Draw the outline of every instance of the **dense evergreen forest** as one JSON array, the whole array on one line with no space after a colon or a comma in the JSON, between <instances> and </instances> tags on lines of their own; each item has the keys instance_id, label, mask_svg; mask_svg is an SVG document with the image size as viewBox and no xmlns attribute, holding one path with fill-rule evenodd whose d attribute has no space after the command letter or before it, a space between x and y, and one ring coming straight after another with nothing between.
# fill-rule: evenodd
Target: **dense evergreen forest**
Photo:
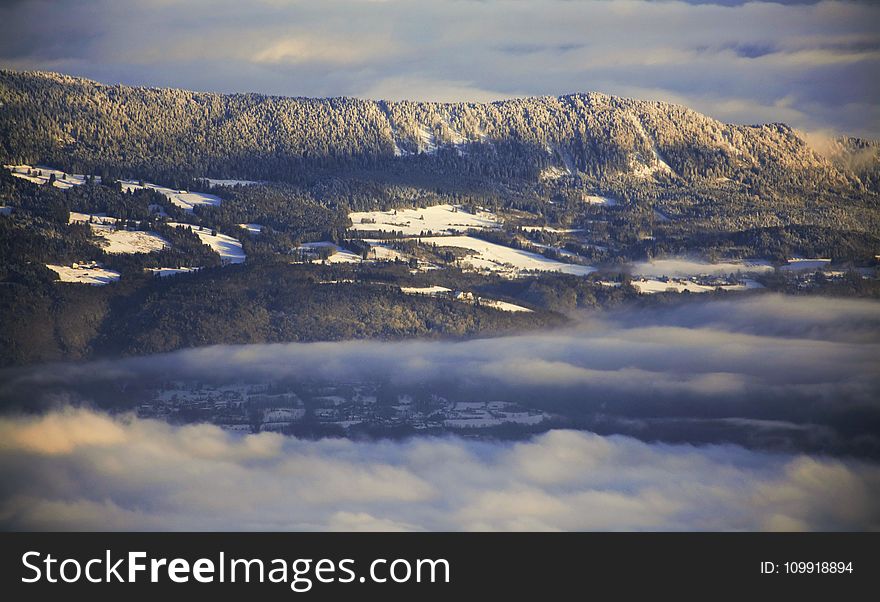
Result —
<instances>
[{"instance_id":1,"label":"dense evergreen forest","mask_svg":"<svg viewBox=\"0 0 880 602\"><path fill-rule=\"evenodd\" d=\"M381 280L369 281L369 276L342 268L336 270L278 264L264 264L202 270L197 273L104 287L70 286L40 287L6 281L0 287L0 309L4 316L4 327L0 333L1 364L9 364L51 360L153 353L209 344L331 340L364 338L397 339L410 337L453 338L506 333L563 324L562 316L546 310L528 314L501 312L485 307L403 294L386 274ZM331 283L342 276L362 278L357 284Z\"/></svg>"},{"instance_id":2,"label":"dense evergreen forest","mask_svg":"<svg viewBox=\"0 0 880 602\"><path fill-rule=\"evenodd\" d=\"M356 204L372 189L420 190L502 197L506 203L570 199L585 191L604 193L716 231L791 225L815 225L878 233L877 200L880 147L874 142L842 138L833 157L818 155L793 129L781 124L746 126L724 124L681 106L591 94L519 99L486 104L381 102L344 98L322 99L288 98L249 94L226 95L165 89L112 86L51 73L22 73L0 70L0 158L7 163L44 163L72 172L147 179L173 186L203 176L289 182L319 189L322 194Z\"/></svg>"}]
</instances>

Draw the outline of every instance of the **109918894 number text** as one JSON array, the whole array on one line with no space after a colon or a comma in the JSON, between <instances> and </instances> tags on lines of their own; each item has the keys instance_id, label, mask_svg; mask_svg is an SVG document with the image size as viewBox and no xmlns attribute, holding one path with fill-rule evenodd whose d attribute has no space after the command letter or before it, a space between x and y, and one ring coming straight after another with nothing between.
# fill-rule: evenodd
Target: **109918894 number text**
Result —
<instances>
[{"instance_id":1,"label":"109918894 number text","mask_svg":"<svg viewBox=\"0 0 880 602\"><path fill-rule=\"evenodd\" d=\"M761 562L761 574L850 574L854 572L853 563L845 561L789 561L778 563L767 561Z\"/></svg>"}]
</instances>

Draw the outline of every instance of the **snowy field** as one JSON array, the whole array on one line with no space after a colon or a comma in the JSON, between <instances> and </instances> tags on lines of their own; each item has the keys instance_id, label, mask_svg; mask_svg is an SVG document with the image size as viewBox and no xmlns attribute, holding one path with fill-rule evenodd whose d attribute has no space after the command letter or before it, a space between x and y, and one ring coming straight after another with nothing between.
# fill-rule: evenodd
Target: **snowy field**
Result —
<instances>
[{"instance_id":1,"label":"snowy field","mask_svg":"<svg viewBox=\"0 0 880 602\"><path fill-rule=\"evenodd\" d=\"M142 187L138 181L130 180L119 180L124 192L131 190L138 190L147 188L155 190L166 196L172 204L183 209L188 212L192 212L196 206L205 205L220 205L221 199L215 195L205 193L171 189L147 182L146 181Z\"/></svg>"},{"instance_id":2,"label":"snowy field","mask_svg":"<svg viewBox=\"0 0 880 602\"><path fill-rule=\"evenodd\" d=\"M447 294L452 293L452 290L446 287L434 285L436 286L420 287L400 287L402 292L406 294L423 295L436 296L442 294Z\"/></svg>"},{"instance_id":3,"label":"snowy field","mask_svg":"<svg viewBox=\"0 0 880 602\"><path fill-rule=\"evenodd\" d=\"M70 212L69 223L89 223L92 233L99 238L98 245L107 253L116 254L150 253L171 246L168 242L155 232L141 231L118 230L115 228L116 218L100 214L93 215L74 212Z\"/></svg>"},{"instance_id":4,"label":"snowy field","mask_svg":"<svg viewBox=\"0 0 880 602\"><path fill-rule=\"evenodd\" d=\"M827 268L830 264L832 260L825 258L793 258L788 260L787 264L778 268L783 271L797 271L820 270Z\"/></svg>"},{"instance_id":5,"label":"snowy field","mask_svg":"<svg viewBox=\"0 0 880 602\"><path fill-rule=\"evenodd\" d=\"M479 302L481 306L487 306L501 311L514 312L532 312L532 310L528 308L504 301L480 298Z\"/></svg>"},{"instance_id":6,"label":"snowy field","mask_svg":"<svg viewBox=\"0 0 880 602\"><path fill-rule=\"evenodd\" d=\"M565 170L556 166L550 166L545 168L540 172L539 177L540 180L555 180L567 176L571 174Z\"/></svg>"},{"instance_id":7,"label":"snowy field","mask_svg":"<svg viewBox=\"0 0 880 602\"><path fill-rule=\"evenodd\" d=\"M454 295L452 290L446 287L434 285L425 287L399 287L403 293L412 295L443 296L470 303L478 302L480 306L489 307L500 311L515 312L532 312L531 309L503 301L479 297L475 298L472 293L459 292Z\"/></svg>"},{"instance_id":8,"label":"snowy field","mask_svg":"<svg viewBox=\"0 0 880 602\"><path fill-rule=\"evenodd\" d=\"M313 254L312 262L320 262L324 261L319 255L321 249L329 249L331 255L325 260L329 263L358 263L364 261L360 255L327 241L318 242L306 243L300 246L298 250ZM398 261L408 261L408 256L375 240L364 241L370 243L370 249L367 255L367 261L389 262Z\"/></svg>"},{"instance_id":9,"label":"snowy field","mask_svg":"<svg viewBox=\"0 0 880 602\"><path fill-rule=\"evenodd\" d=\"M171 245L155 232L139 231L116 230L110 226L91 224L92 232L100 238L98 245L107 253L119 254L148 253L161 250Z\"/></svg>"},{"instance_id":10,"label":"snowy field","mask_svg":"<svg viewBox=\"0 0 880 602\"><path fill-rule=\"evenodd\" d=\"M512 248L468 236L452 236L448 237L426 237L421 239L424 244L435 244L439 247L456 247L463 248L476 252L462 260L462 264L480 271L490 271L510 275L515 275L532 270L537 271L557 272L576 275L586 275L596 270L592 267L564 263L550 259L538 254Z\"/></svg>"},{"instance_id":11,"label":"snowy field","mask_svg":"<svg viewBox=\"0 0 880 602\"><path fill-rule=\"evenodd\" d=\"M241 228L245 230L252 235L257 235L261 233L263 226L259 224L251 223L245 223L237 225Z\"/></svg>"},{"instance_id":12,"label":"snowy field","mask_svg":"<svg viewBox=\"0 0 880 602\"><path fill-rule=\"evenodd\" d=\"M521 228L523 231L530 232L540 231L560 234L564 234L582 232L585 230L581 229L573 229L557 228L546 226L522 226Z\"/></svg>"},{"instance_id":13,"label":"snowy field","mask_svg":"<svg viewBox=\"0 0 880 602\"><path fill-rule=\"evenodd\" d=\"M175 205L191 213L194 207L202 205L220 205L221 199L213 194L173 189L146 182L141 185L139 181L133 180L120 180L123 192L148 188L155 190L161 193ZM65 189L84 184L86 176L82 174L66 174L59 170L40 166L34 167L27 165L3 165L15 176L39 184L44 184L48 182L51 175L55 175L54 187ZM245 180L226 180L205 178L211 187L225 186L252 185L260 182ZM96 182L100 182L100 176L95 176ZM35 175L28 175L29 170Z\"/></svg>"},{"instance_id":14,"label":"snowy field","mask_svg":"<svg viewBox=\"0 0 880 602\"><path fill-rule=\"evenodd\" d=\"M378 261L395 261L399 260L403 261L407 261L408 257L395 249L389 247L380 243L373 242L367 258Z\"/></svg>"},{"instance_id":15,"label":"snowy field","mask_svg":"<svg viewBox=\"0 0 880 602\"><path fill-rule=\"evenodd\" d=\"M619 203L613 198L596 195L586 195L582 197L583 201L589 204L601 205L610 206L615 206Z\"/></svg>"},{"instance_id":16,"label":"snowy field","mask_svg":"<svg viewBox=\"0 0 880 602\"><path fill-rule=\"evenodd\" d=\"M327 241L305 243L297 249L315 255L311 262L320 262L325 261L318 255L321 249L328 249L331 254L326 260L329 263L357 263L362 261L362 257L331 242Z\"/></svg>"},{"instance_id":17,"label":"snowy field","mask_svg":"<svg viewBox=\"0 0 880 602\"><path fill-rule=\"evenodd\" d=\"M420 209L400 209L393 211L352 212L349 217L353 223L351 230L391 232L402 232L407 236L419 236L422 232L445 233L465 232L469 229L483 229L498 228L501 224L498 218L490 212L480 211L476 214L471 214L453 205L446 204Z\"/></svg>"},{"instance_id":18,"label":"snowy field","mask_svg":"<svg viewBox=\"0 0 880 602\"><path fill-rule=\"evenodd\" d=\"M510 404L503 402L455 402L448 411L449 416L444 421L444 426L451 428L485 428L500 425L506 423L513 423L531 425L538 424L549 418L548 414L541 412L531 412L519 410Z\"/></svg>"},{"instance_id":19,"label":"snowy field","mask_svg":"<svg viewBox=\"0 0 880 602\"><path fill-rule=\"evenodd\" d=\"M114 225L116 222L116 218L107 216L105 213L89 214L70 211L68 221L69 224L78 223L90 223L88 222L110 225Z\"/></svg>"},{"instance_id":20,"label":"snowy field","mask_svg":"<svg viewBox=\"0 0 880 602\"><path fill-rule=\"evenodd\" d=\"M676 292L680 293L686 291L692 293L702 293L711 292L720 289L727 291L736 291L749 290L763 288L762 284L746 278L742 283L734 284L726 284L717 286L705 285L701 284L685 279L672 279L665 281L649 278L633 279L631 284L642 294L652 294L666 292Z\"/></svg>"},{"instance_id":21,"label":"snowy field","mask_svg":"<svg viewBox=\"0 0 880 602\"><path fill-rule=\"evenodd\" d=\"M86 176L82 174L66 174L62 171L41 166L33 167L26 165L4 165L5 168L10 170L13 176L30 181L37 184L44 184L48 183L50 176L54 174L56 179L52 186L62 189L67 189L77 185L81 185L85 183ZM32 171L34 175L29 175L28 171ZM96 181L100 182L100 177L96 177Z\"/></svg>"},{"instance_id":22,"label":"snowy field","mask_svg":"<svg viewBox=\"0 0 880 602\"><path fill-rule=\"evenodd\" d=\"M641 160L631 157L629 161L629 169L632 175L638 178L649 178L659 173L670 174L675 173L668 164L661 159L658 152L654 149L651 159L645 160Z\"/></svg>"},{"instance_id":23,"label":"snowy field","mask_svg":"<svg viewBox=\"0 0 880 602\"><path fill-rule=\"evenodd\" d=\"M774 268L769 262L759 261L733 261L717 263L712 263L696 259L684 258L677 258L659 259L648 262L640 262L633 264L632 273L637 276L643 276L647 277L654 276L682 277L703 276L718 276L739 273L758 273L773 272Z\"/></svg>"},{"instance_id":24,"label":"snowy field","mask_svg":"<svg viewBox=\"0 0 880 602\"><path fill-rule=\"evenodd\" d=\"M104 285L114 281L119 280L120 276L118 272L100 267L96 264L74 264L71 266L65 266L46 264L46 267L57 273L61 282L77 283L93 285Z\"/></svg>"},{"instance_id":25,"label":"snowy field","mask_svg":"<svg viewBox=\"0 0 880 602\"><path fill-rule=\"evenodd\" d=\"M215 236L211 234L211 229L205 229L199 230L197 226L182 223L170 222L167 224L172 227L181 227L188 228L197 235L203 243L209 246L220 255L222 263L227 264L233 264L244 263L246 259L246 255L242 248L241 242L230 236L220 233Z\"/></svg>"}]
</instances>

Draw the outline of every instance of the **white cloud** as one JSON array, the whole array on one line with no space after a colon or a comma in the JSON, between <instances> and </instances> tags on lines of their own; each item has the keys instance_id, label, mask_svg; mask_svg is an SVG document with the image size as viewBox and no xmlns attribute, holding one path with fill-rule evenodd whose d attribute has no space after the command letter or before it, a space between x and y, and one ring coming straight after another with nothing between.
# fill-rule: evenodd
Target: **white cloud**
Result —
<instances>
[{"instance_id":1,"label":"white cloud","mask_svg":"<svg viewBox=\"0 0 880 602\"><path fill-rule=\"evenodd\" d=\"M652 445L621 437L605 437L576 431L554 431L522 443L481 443L456 439L418 439L402 442L305 441L273 435L232 436L213 426L179 427L152 421L110 417L85 410L66 410L38 418L1 418L0 427L6 433L28 428L48 441L63 440L50 455L22 441L7 443L0 452L0 474L7 485L0 497L0 526L13 529L100 529L495 530L618 529L678 530L723 529L880 529L877 497L880 492L880 467L858 462L750 452L740 448ZM123 435L111 442L78 438L80 429L98 423L110 425ZM207 446L191 444L194 437L212 442Z\"/></svg>"},{"instance_id":2,"label":"white cloud","mask_svg":"<svg viewBox=\"0 0 880 602\"><path fill-rule=\"evenodd\" d=\"M803 130L831 129L878 135L876 73L880 50L880 7L871 3L840 2L796 3L754 2L699 3L628 0L605 2L513 2L502 0L463 2L326 0L322 2L209 2L198 0L182 4L141 0L122 5L104 0L86 4L68 0L56 3L20 3L8 8L0 33L0 62L19 68L56 68L109 81L231 91L253 91L308 96L347 96L474 101L493 100L501 97L595 91L625 95L653 89L663 98L677 98L716 117L743 122L785 121Z\"/></svg>"},{"instance_id":3,"label":"white cloud","mask_svg":"<svg viewBox=\"0 0 880 602\"><path fill-rule=\"evenodd\" d=\"M360 530L671 529L880 529L880 467L875 461L834 458L877 457L880 447L870 427L878 418L880 303L873 301L763 295L729 301L695 302L676 307L585 315L583 324L567 331L463 342L359 342L211 347L150 357L5 371L0 386L2 402L36 396L41 389L75 391L81 381L92 382L185 378L204 382L223 376L261 382L303 377L334 380L385 379L402 384L449 388L464 399L517 399L601 417L602 432L630 432L649 441L669 439L669 425L683 442L731 441L718 428L747 433L743 442L760 450L765 436L773 449L820 449L824 456L753 451L730 445L668 445L559 429L516 444L427 437L400 441L304 440L268 433L237 437L208 424L182 426L64 406L39 414L0 416L0 527L16 529L330 529Z\"/></svg>"},{"instance_id":4,"label":"white cloud","mask_svg":"<svg viewBox=\"0 0 880 602\"><path fill-rule=\"evenodd\" d=\"M401 51L386 39L379 38L369 39L349 39L324 35L304 34L296 34L283 37L270 43L253 54L250 59L257 63L282 64L325 64L349 66L364 64Z\"/></svg>"},{"instance_id":5,"label":"white cloud","mask_svg":"<svg viewBox=\"0 0 880 602\"><path fill-rule=\"evenodd\" d=\"M387 77L379 79L357 95L366 99L376 99L398 101L403 100L441 102L460 102L464 101L479 102L488 102L526 95L482 89L478 86L468 82L460 81L439 80L426 77L408 76L400 77Z\"/></svg>"}]
</instances>

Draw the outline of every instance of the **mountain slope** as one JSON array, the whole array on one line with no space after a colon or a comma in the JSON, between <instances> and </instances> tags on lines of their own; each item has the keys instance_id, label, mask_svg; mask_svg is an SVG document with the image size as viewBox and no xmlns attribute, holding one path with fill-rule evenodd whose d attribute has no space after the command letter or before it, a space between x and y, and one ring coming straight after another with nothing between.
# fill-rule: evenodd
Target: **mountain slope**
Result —
<instances>
[{"instance_id":1,"label":"mountain slope","mask_svg":"<svg viewBox=\"0 0 880 602\"><path fill-rule=\"evenodd\" d=\"M778 185L790 182L849 187L862 184L843 163L828 162L785 125L742 126L725 124L678 105L625 99L595 93L519 99L489 103L431 103L371 101L347 98L317 99L275 97L252 94L225 95L165 89L112 86L51 73L1 71L0 76L0 152L5 162L49 162L81 172L111 163L140 169L146 166L183 166L210 175L278 179L302 167L377 166L393 160L406 161L432 155L438 169L466 165L476 174L534 177L550 166L560 173L578 172L589 177L659 181L716 178L755 179Z\"/></svg>"}]
</instances>

